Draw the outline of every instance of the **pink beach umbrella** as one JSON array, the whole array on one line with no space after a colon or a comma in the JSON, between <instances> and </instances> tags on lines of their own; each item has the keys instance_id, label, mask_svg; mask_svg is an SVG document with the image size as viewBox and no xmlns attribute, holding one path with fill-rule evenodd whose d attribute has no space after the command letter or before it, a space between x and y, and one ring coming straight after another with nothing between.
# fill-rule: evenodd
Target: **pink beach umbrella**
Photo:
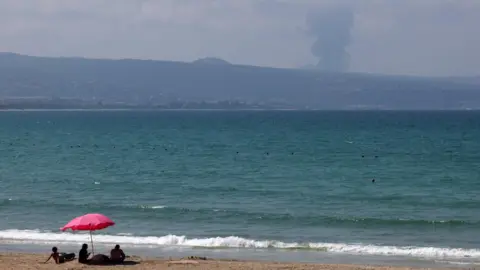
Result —
<instances>
[{"instance_id":1,"label":"pink beach umbrella","mask_svg":"<svg viewBox=\"0 0 480 270\"><path fill-rule=\"evenodd\" d=\"M92 253L94 254L92 231L101 230L115 224L112 220L105 216L101 214L95 213L91 213L93 214L88 214L81 216L75 218L69 222L64 226L60 229L65 232L67 229L71 229L73 231L79 230L84 231L90 231L90 236L92 247Z\"/></svg>"}]
</instances>

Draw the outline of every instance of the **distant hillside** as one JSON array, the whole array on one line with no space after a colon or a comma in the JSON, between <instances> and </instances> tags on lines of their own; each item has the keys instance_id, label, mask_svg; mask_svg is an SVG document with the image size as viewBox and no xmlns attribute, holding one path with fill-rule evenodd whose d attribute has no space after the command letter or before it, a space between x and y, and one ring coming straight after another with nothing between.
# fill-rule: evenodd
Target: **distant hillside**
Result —
<instances>
[{"instance_id":1,"label":"distant hillside","mask_svg":"<svg viewBox=\"0 0 480 270\"><path fill-rule=\"evenodd\" d=\"M473 84L478 85L480 86L480 76L476 76L472 77L457 77L447 78L451 81L453 81L461 83Z\"/></svg>"},{"instance_id":2,"label":"distant hillside","mask_svg":"<svg viewBox=\"0 0 480 270\"><path fill-rule=\"evenodd\" d=\"M198 64L203 64L220 65L231 65L230 63L222 59L213 57L208 57L206 58L202 58L194 61L191 63Z\"/></svg>"},{"instance_id":3,"label":"distant hillside","mask_svg":"<svg viewBox=\"0 0 480 270\"><path fill-rule=\"evenodd\" d=\"M294 106L325 109L364 108L420 109L480 108L480 91L478 85L459 80L347 73L323 73L316 70L286 69L233 65L220 59L208 58L192 63L161 61L130 60L104 60L94 59L33 57L2 52L0 56L0 97L23 97L36 96L102 100L102 102L158 103L181 99L198 101L225 100L238 100L248 102L282 103Z\"/></svg>"}]
</instances>

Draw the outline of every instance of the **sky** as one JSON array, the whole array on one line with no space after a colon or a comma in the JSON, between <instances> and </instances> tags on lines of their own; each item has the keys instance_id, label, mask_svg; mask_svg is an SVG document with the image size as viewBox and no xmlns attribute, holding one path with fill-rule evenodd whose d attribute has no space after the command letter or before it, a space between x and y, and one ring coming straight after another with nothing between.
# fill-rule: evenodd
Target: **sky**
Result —
<instances>
[{"instance_id":1,"label":"sky","mask_svg":"<svg viewBox=\"0 0 480 270\"><path fill-rule=\"evenodd\" d=\"M164 60L189 61L204 57L218 57L236 64L292 68L338 61L337 66L348 71L359 72L429 76L468 76L480 74L480 0L0 0L0 51L42 56L70 56L94 58L130 58Z\"/></svg>"}]
</instances>

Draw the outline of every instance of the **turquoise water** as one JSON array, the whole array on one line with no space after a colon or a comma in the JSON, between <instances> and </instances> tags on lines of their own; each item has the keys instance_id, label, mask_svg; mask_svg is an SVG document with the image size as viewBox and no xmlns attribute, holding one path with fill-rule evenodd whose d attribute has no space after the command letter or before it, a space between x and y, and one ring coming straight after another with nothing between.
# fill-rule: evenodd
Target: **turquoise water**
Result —
<instances>
[{"instance_id":1,"label":"turquoise water","mask_svg":"<svg viewBox=\"0 0 480 270\"><path fill-rule=\"evenodd\" d=\"M258 250L315 254L378 256L458 262L480 262L480 165L480 112L230 112L201 111L156 112L150 111L84 112L66 111L58 112L0 112L0 240L14 243L83 242L89 239L84 234L59 232L58 228L76 216L90 212L100 212L112 218L117 223L114 227L94 233L98 243L121 243L125 246L155 249L167 247L233 249L237 252Z\"/></svg>"}]
</instances>

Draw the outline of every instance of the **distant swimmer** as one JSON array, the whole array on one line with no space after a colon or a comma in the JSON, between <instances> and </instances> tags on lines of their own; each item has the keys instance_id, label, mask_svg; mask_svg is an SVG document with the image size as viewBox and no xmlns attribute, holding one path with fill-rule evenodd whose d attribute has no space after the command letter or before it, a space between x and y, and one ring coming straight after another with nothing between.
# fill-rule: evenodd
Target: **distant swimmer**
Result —
<instances>
[{"instance_id":1,"label":"distant swimmer","mask_svg":"<svg viewBox=\"0 0 480 270\"><path fill-rule=\"evenodd\" d=\"M375 183L376 180L374 179L372 179L372 183Z\"/></svg>"}]
</instances>

